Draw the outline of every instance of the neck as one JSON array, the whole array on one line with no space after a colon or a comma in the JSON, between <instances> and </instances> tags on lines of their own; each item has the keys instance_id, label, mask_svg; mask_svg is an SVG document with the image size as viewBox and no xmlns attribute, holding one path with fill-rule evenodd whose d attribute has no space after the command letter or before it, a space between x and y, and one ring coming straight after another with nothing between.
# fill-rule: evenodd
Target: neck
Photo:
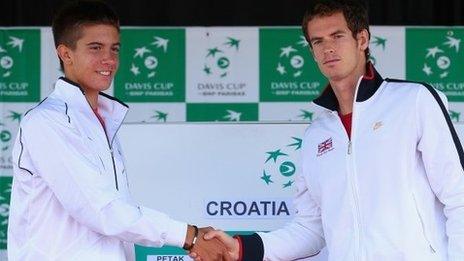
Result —
<instances>
[{"instance_id":1,"label":"neck","mask_svg":"<svg viewBox=\"0 0 464 261\"><path fill-rule=\"evenodd\" d=\"M98 93L89 91L85 91L85 95L86 99L93 110L97 109L98 105Z\"/></svg>"},{"instance_id":2,"label":"neck","mask_svg":"<svg viewBox=\"0 0 464 261\"><path fill-rule=\"evenodd\" d=\"M332 88L339 104L339 112L343 115L347 114L352 113L354 100L355 100L355 94L357 85L359 80L366 72L365 65L356 69L354 73L353 72L351 76L340 79L332 79L329 81Z\"/></svg>"},{"instance_id":3,"label":"neck","mask_svg":"<svg viewBox=\"0 0 464 261\"><path fill-rule=\"evenodd\" d=\"M339 113L343 115L344 115L348 114L352 112L355 93L355 85L344 86L343 89L339 88L336 88L332 86L339 105Z\"/></svg>"},{"instance_id":4,"label":"neck","mask_svg":"<svg viewBox=\"0 0 464 261\"><path fill-rule=\"evenodd\" d=\"M88 88L77 79L73 74L68 72L68 71L65 66L64 70L66 78L71 81L78 85L80 89L84 92L85 97L91 107L91 108L95 110L98 106L98 98L99 92Z\"/></svg>"}]
</instances>

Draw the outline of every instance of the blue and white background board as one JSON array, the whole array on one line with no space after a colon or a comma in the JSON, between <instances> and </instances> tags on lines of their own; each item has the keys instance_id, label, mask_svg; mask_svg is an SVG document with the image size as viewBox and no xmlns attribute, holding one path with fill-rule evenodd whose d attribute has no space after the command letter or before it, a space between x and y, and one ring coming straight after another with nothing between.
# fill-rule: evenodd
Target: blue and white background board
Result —
<instances>
[{"instance_id":1,"label":"blue and white background board","mask_svg":"<svg viewBox=\"0 0 464 261\"><path fill-rule=\"evenodd\" d=\"M291 220L294 210L292 200L295 188L293 183L300 164L301 139L308 124L260 124L256 123L242 124L197 124L126 124L120 131L120 136L127 160L130 187L134 198L143 205L168 213L173 218L204 226L211 226L227 231L251 232L256 231L270 231L280 227ZM153 249L150 255L141 254L138 250L137 260L148 260L149 256L184 255L180 249L169 248L172 253L166 253L166 249Z\"/></svg>"}]
</instances>

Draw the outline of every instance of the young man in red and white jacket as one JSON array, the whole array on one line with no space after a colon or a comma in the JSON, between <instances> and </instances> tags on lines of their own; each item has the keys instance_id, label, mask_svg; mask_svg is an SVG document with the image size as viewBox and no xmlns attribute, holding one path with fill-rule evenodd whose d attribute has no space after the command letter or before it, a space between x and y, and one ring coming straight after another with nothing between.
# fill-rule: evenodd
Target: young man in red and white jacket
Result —
<instances>
[{"instance_id":1,"label":"young man in red and white jacket","mask_svg":"<svg viewBox=\"0 0 464 261\"><path fill-rule=\"evenodd\" d=\"M320 97L313 101L322 111L305 132L302 153L302 170L296 179L297 193L295 199L296 211L294 219L283 228L270 232L232 238L220 231L209 232L205 238L219 238L227 245L234 260L252 261L263 260L292 260L317 254L323 247L327 247L330 261L464 261L464 156L462 147L448 115L446 97L426 84L387 79L383 79L368 60L368 45L370 36L366 8L355 2L330 0L318 3L308 10L303 21L303 31L310 45L312 54L322 72L328 79L329 85ZM196 253L190 253L197 260L208 260Z\"/></svg>"}]
</instances>

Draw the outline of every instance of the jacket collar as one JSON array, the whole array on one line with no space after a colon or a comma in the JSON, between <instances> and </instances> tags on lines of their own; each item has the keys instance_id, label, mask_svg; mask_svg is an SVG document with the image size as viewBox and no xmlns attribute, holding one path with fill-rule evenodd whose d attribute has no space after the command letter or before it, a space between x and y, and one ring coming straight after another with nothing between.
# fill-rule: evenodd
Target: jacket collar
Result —
<instances>
[{"instance_id":1,"label":"jacket collar","mask_svg":"<svg viewBox=\"0 0 464 261\"><path fill-rule=\"evenodd\" d=\"M78 111L88 117L95 118L95 123L100 124L97 119L90 105L85 97L85 93L80 85L64 77L60 77L55 85L55 89L51 95L52 96L60 99L67 103L67 106L71 109ZM100 91L98 99L98 111L104 120L109 139L111 140L122 123L128 110L128 106L121 101Z\"/></svg>"},{"instance_id":2,"label":"jacket collar","mask_svg":"<svg viewBox=\"0 0 464 261\"><path fill-rule=\"evenodd\" d=\"M368 100L378 89L384 80L371 63L369 62L366 66L366 74L362 76L357 87L357 93L356 102L362 102ZM335 111L339 109L338 101L332 88L329 84L325 89L321 95L313 101L316 104L330 110Z\"/></svg>"}]
</instances>

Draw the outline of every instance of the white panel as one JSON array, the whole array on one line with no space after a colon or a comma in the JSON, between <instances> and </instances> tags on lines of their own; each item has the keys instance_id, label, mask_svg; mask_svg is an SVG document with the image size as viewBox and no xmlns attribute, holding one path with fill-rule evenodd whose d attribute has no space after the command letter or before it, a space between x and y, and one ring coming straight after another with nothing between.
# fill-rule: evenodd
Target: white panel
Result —
<instances>
[{"instance_id":1,"label":"white panel","mask_svg":"<svg viewBox=\"0 0 464 261\"><path fill-rule=\"evenodd\" d=\"M259 75L258 66L259 51L258 48L259 43L258 28L248 27L204 27L200 28L186 28L186 102L258 102L259 89L258 82Z\"/></svg>"},{"instance_id":2,"label":"white panel","mask_svg":"<svg viewBox=\"0 0 464 261\"><path fill-rule=\"evenodd\" d=\"M404 79L406 74L405 72L406 68L405 47L405 28L398 26L370 26L371 35L371 39L369 48L372 55L375 59L375 64L376 68L383 77L388 78Z\"/></svg>"}]
</instances>

